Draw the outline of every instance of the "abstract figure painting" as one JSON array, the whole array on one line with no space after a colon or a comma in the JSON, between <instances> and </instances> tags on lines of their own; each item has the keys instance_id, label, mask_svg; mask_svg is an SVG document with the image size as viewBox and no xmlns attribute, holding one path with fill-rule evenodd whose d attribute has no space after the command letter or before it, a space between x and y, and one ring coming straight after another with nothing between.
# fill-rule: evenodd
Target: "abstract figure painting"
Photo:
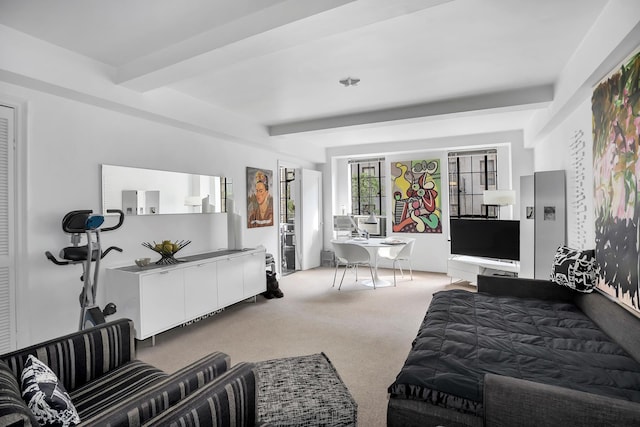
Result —
<instances>
[{"instance_id":1,"label":"abstract figure painting","mask_svg":"<svg viewBox=\"0 0 640 427\"><path fill-rule=\"evenodd\" d=\"M407 233L442 233L442 222L440 188L441 183L439 159L427 160L401 161L391 163L393 218L392 230L396 233L402 232Z\"/></svg>"},{"instance_id":2,"label":"abstract figure painting","mask_svg":"<svg viewBox=\"0 0 640 427\"><path fill-rule=\"evenodd\" d=\"M640 53L636 53L616 71L606 78L595 88L592 99L595 225L596 241L596 261L598 273L597 284L598 288L640 312L638 271L640 267L638 252L640 215L639 183L640 171Z\"/></svg>"}]
</instances>

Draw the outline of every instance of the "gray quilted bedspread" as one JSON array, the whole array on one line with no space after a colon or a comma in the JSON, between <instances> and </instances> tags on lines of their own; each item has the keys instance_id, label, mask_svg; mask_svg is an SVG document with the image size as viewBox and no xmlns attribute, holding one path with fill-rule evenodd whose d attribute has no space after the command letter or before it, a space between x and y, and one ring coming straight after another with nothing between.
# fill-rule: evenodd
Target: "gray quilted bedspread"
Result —
<instances>
[{"instance_id":1,"label":"gray quilted bedspread","mask_svg":"<svg viewBox=\"0 0 640 427\"><path fill-rule=\"evenodd\" d=\"M487 372L633 401L640 402L640 365L606 335L574 305L569 303L495 296L461 290L450 290L436 293L418 332L404 366L389 390L392 397L407 398L428 401L434 404L478 415L482 414L483 379Z\"/></svg>"}]
</instances>

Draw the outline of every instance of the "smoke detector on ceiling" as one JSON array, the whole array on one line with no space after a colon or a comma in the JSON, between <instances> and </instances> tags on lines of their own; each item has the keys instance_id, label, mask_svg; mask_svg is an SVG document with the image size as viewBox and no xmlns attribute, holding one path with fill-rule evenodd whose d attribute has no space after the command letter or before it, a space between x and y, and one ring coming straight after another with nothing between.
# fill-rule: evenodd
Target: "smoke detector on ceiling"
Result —
<instances>
[{"instance_id":1,"label":"smoke detector on ceiling","mask_svg":"<svg viewBox=\"0 0 640 427\"><path fill-rule=\"evenodd\" d=\"M355 86L359 83L360 79L359 78L351 77L347 77L347 78L340 80L339 83L340 83L346 87Z\"/></svg>"}]
</instances>

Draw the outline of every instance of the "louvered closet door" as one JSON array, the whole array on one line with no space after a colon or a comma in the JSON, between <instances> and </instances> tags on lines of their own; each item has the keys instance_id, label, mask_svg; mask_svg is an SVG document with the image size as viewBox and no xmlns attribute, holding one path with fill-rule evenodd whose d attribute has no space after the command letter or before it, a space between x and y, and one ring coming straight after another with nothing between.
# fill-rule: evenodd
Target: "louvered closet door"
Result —
<instances>
[{"instance_id":1,"label":"louvered closet door","mask_svg":"<svg viewBox=\"0 0 640 427\"><path fill-rule=\"evenodd\" d=\"M15 159L14 154L14 110L0 105L0 354L13 350L16 342L15 335L16 328L15 321L15 287L14 283L15 269L13 228L14 224L14 200L13 183Z\"/></svg>"}]
</instances>

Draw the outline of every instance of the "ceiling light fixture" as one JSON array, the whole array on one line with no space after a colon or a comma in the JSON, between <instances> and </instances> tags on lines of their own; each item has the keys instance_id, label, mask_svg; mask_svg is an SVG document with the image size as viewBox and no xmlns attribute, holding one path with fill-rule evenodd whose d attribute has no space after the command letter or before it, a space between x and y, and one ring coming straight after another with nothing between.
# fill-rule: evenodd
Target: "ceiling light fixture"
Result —
<instances>
[{"instance_id":1,"label":"ceiling light fixture","mask_svg":"<svg viewBox=\"0 0 640 427\"><path fill-rule=\"evenodd\" d=\"M348 77L347 78L340 80L339 83L340 83L346 87L355 86L360 82L360 78Z\"/></svg>"}]
</instances>

